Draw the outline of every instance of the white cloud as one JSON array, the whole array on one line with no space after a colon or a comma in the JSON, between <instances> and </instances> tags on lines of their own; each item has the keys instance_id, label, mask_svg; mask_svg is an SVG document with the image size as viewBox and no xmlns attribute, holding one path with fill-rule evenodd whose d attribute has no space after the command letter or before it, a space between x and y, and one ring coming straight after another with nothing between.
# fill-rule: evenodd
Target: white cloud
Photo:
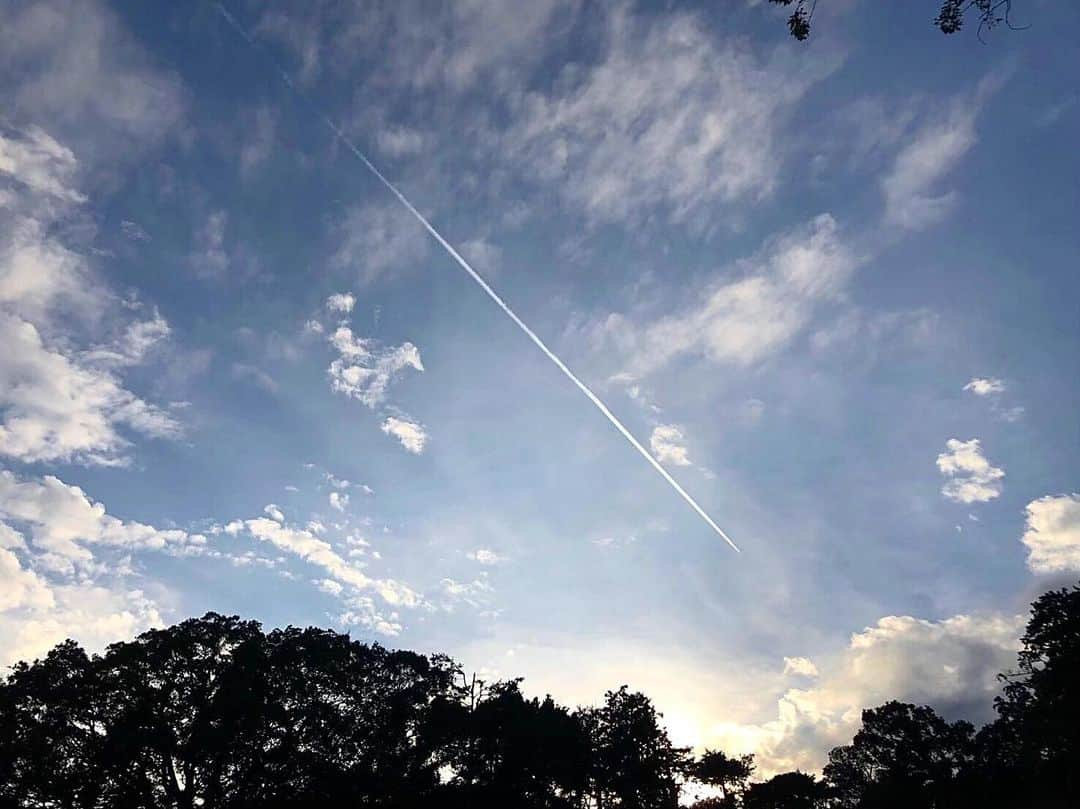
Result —
<instances>
[{"instance_id":1,"label":"white cloud","mask_svg":"<svg viewBox=\"0 0 1080 809\"><path fill-rule=\"evenodd\" d=\"M1000 78L982 81L973 95L955 98L935 117L923 124L919 130L909 137L897 156L891 169L881 183L885 202L884 221L886 225L915 230L937 224L949 214L957 199L956 191L940 189L941 182L976 143L975 124L982 107L988 97L998 86Z\"/></svg>"},{"instance_id":2,"label":"white cloud","mask_svg":"<svg viewBox=\"0 0 1080 809\"><path fill-rule=\"evenodd\" d=\"M130 35L118 17L105 4L93 1L74 5L64 0L45 0L41 2L16 4L5 16L5 39L2 60L8 111L63 133L64 138L94 145L92 157L105 159L129 156L136 147L151 143L176 131L183 118L186 103L182 85L175 76L155 69L151 58Z\"/></svg>"},{"instance_id":3,"label":"white cloud","mask_svg":"<svg viewBox=\"0 0 1080 809\"><path fill-rule=\"evenodd\" d=\"M466 557L483 565L496 565L505 561L505 557L490 549L480 548L466 553Z\"/></svg>"},{"instance_id":4,"label":"white cloud","mask_svg":"<svg viewBox=\"0 0 1080 809\"><path fill-rule=\"evenodd\" d=\"M328 498L330 506L334 509L340 512L344 512L349 504L349 496L350 495L335 491L330 493Z\"/></svg>"},{"instance_id":5,"label":"white cloud","mask_svg":"<svg viewBox=\"0 0 1080 809\"><path fill-rule=\"evenodd\" d=\"M819 216L807 226L773 241L755 256L736 265L739 280L726 280L702 291L694 297L701 302L682 311L639 326L621 315L611 315L600 327L601 337L609 338L628 355L627 372L632 378L654 371L680 355L702 354L714 362L747 366L760 361L784 348L808 325L818 307L839 297L859 261L841 241L835 220L827 214Z\"/></svg>"},{"instance_id":6,"label":"white cloud","mask_svg":"<svg viewBox=\"0 0 1080 809\"><path fill-rule=\"evenodd\" d=\"M1026 530L1021 541L1029 550L1027 565L1034 573L1045 574L1080 570L1080 494L1045 496L1028 504L1026 508Z\"/></svg>"},{"instance_id":7,"label":"white cloud","mask_svg":"<svg viewBox=\"0 0 1080 809\"><path fill-rule=\"evenodd\" d=\"M805 677L816 677L820 675L815 664L810 659L803 657L784 657L784 675L795 675Z\"/></svg>"},{"instance_id":8,"label":"white cloud","mask_svg":"<svg viewBox=\"0 0 1080 809\"><path fill-rule=\"evenodd\" d=\"M654 428L650 437L650 446L655 457L661 462L679 466L690 466L691 462L688 456L688 451L685 445L685 436L681 428L675 425L659 425Z\"/></svg>"},{"instance_id":9,"label":"white cloud","mask_svg":"<svg viewBox=\"0 0 1080 809\"><path fill-rule=\"evenodd\" d=\"M245 115L245 138L240 150L239 156L241 173L246 175L251 173L271 156L274 147L277 125L277 115L273 109L266 107L260 107Z\"/></svg>"},{"instance_id":10,"label":"white cloud","mask_svg":"<svg viewBox=\"0 0 1080 809\"><path fill-rule=\"evenodd\" d=\"M79 487L69 485L51 475L38 479L20 479L8 470L0 470L0 519L28 525L33 546L49 555L52 564L59 568L76 563L91 563L94 554L87 546L102 545L131 550L164 550L176 548L194 539L184 531L176 529L162 530L134 521L124 521L108 514L103 504L92 501Z\"/></svg>"},{"instance_id":11,"label":"white cloud","mask_svg":"<svg viewBox=\"0 0 1080 809\"><path fill-rule=\"evenodd\" d=\"M391 416L384 421L381 428L384 433L396 437L407 451L416 454L421 454L429 437L422 425L412 421Z\"/></svg>"},{"instance_id":12,"label":"white cloud","mask_svg":"<svg viewBox=\"0 0 1080 809\"><path fill-rule=\"evenodd\" d=\"M423 601L419 594L403 583L390 579L381 579L370 577L359 567L350 564L335 551L330 543L318 537L311 531L286 526L266 518L244 520L241 524L255 538L272 544L280 549L296 555L308 562L325 570L333 580L360 591L369 590L376 592L384 601L393 606L416 607L423 605Z\"/></svg>"},{"instance_id":13,"label":"white cloud","mask_svg":"<svg viewBox=\"0 0 1080 809\"><path fill-rule=\"evenodd\" d=\"M791 107L818 81L835 69L840 60L823 51L810 61L778 48L763 59L739 39L719 39L694 16L683 14L635 16L619 5L607 17L607 50L599 64L569 71L550 91L527 93L518 104L517 119L503 139L513 164L526 167L540 180L552 183L593 222L639 221L658 208L676 222L709 217L716 202L756 201L772 192L782 160L777 136Z\"/></svg>"},{"instance_id":14,"label":"white cloud","mask_svg":"<svg viewBox=\"0 0 1080 809\"><path fill-rule=\"evenodd\" d=\"M407 368L424 371L419 349L409 341L396 346L386 347L371 339L355 337L351 329L341 325L329 338L329 342L340 354L339 359L334 360L328 368L332 389L360 401L371 409L385 401L389 385Z\"/></svg>"},{"instance_id":15,"label":"white cloud","mask_svg":"<svg viewBox=\"0 0 1080 809\"><path fill-rule=\"evenodd\" d=\"M338 245L330 261L335 267L353 271L362 283L369 283L387 271L409 266L426 258L430 250L429 237L412 215L395 201L349 208L335 230Z\"/></svg>"},{"instance_id":16,"label":"white cloud","mask_svg":"<svg viewBox=\"0 0 1080 809\"><path fill-rule=\"evenodd\" d=\"M46 581L37 575L34 571L23 568L17 555L9 550L0 548L0 579L5 584L0 590L0 614L10 610L22 608L39 609L47 609L54 605L53 594Z\"/></svg>"},{"instance_id":17,"label":"white cloud","mask_svg":"<svg viewBox=\"0 0 1080 809\"><path fill-rule=\"evenodd\" d=\"M1025 617L996 615L980 616L959 615L937 622L906 616L887 616L852 637L847 648L821 666L820 674L812 687L787 690L778 700L776 718L757 724L722 723L713 727L704 743L734 754L753 752L761 775L796 769L812 772L823 765L829 748L849 742L859 724L862 710L892 699L932 705L946 716L982 721L990 718L992 702L1000 687L996 674L1013 666Z\"/></svg>"},{"instance_id":18,"label":"white cloud","mask_svg":"<svg viewBox=\"0 0 1080 809\"><path fill-rule=\"evenodd\" d=\"M164 623L157 605L141 591L106 587L89 583L49 586L47 595L38 594L18 607L0 611L0 666L8 666L20 660L32 660L43 655L52 647L68 638L73 638L92 652L102 651L109 643L129 639L139 632Z\"/></svg>"},{"instance_id":19,"label":"white cloud","mask_svg":"<svg viewBox=\"0 0 1080 809\"><path fill-rule=\"evenodd\" d=\"M1002 380L995 378L984 378L974 377L963 388L964 391L969 391L980 397L990 395L1003 393L1006 389L1006 385Z\"/></svg>"},{"instance_id":20,"label":"white cloud","mask_svg":"<svg viewBox=\"0 0 1080 809\"><path fill-rule=\"evenodd\" d=\"M65 203L81 203L86 201L86 197L72 187L77 169L77 163L74 153L51 137L48 133L37 127L29 127L21 137L0 137L0 172L22 184L30 191L54 198Z\"/></svg>"},{"instance_id":21,"label":"white cloud","mask_svg":"<svg viewBox=\"0 0 1080 809\"><path fill-rule=\"evenodd\" d=\"M354 296L350 293L336 293L329 296L326 301L326 307L329 311L347 314L353 310L356 300Z\"/></svg>"},{"instance_id":22,"label":"white cloud","mask_svg":"<svg viewBox=\"0 0 1080 809\"><path fill-rule=\"evenodd\" d=\"M394 611L384 614L376 608L374 600L366 596L355 596L347 599L347 609L337 617L339 622L346 626L357 625L362 626L380 634L393 637L400 634L402 627L398 613Z\"/></svg>"},{"instance_id":23,"label":"white cloud","mask_svg":"<svg viewBox=\"0 0 1080 809\"><path fill-rule=\"evenodd\" d=\"M422 133L414 129L403 126L395 126L379 130L376 136L376 145L380 152L391 157L397 158L421 153L425 145L425 139Z\"/></svg>"},{"instance_id":24,"label":"white cloud","mask_svg":"<svg viewBox=\"0 0 1080 809\"><path fill-rule=\"evenodd\" d=\"M967 504L992 500L1001 494L1004 470L993 466L982 454L979 439L972 439L966 442L953 438L946 442L947 452L938 455L936 463L941 474L949 478L942 488L942 495L953 501Z\"/></svg>"},{"instance_id":25,"label":"white cloud","mask_svg":"<svg viewBox=\"0 0 1080 809\"><path fill-rule=\"evenodd\" d=\"M283 523L285 519L284 515L280 508L275 503L270 503L265 506L263 512L274 520L280 523Z\"/></svg>"}]
</instances>

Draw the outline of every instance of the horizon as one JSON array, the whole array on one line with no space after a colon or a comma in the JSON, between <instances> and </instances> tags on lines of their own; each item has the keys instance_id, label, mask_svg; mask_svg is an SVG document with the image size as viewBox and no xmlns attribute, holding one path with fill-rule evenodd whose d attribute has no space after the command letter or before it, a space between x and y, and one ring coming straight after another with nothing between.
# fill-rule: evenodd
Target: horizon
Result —
<instances>
[{"instance_id":1,"label":"horizon","mask_svg":"<svg viewBox=\"0 0 1080 809\"><path fill-rule=\"evenodd\" d=\"M805 43L788 36L785 9L766 3L613 2L312 4L238 2L177 5L19 1L8 5L0 47L0 82L11 101L0 120L0 666L39 656L68 636L92 650L211 610L276 626L323 626L392 648L447 654L484 678L524 677L524 693L590 706L623 683L652 698L676 744L754 755L760 772L819 771L830 748L850 740L861 710L892 699L934 706L945 719L986 723L1037 594L1076 581L1080 570L1080 230L1078 46L1060 35L1080 24L1080 11L1033 1L1022 9L1028 29L944 35L919 15L885 15L861 3L823 2Z\"/></svg>"}]
</instances>

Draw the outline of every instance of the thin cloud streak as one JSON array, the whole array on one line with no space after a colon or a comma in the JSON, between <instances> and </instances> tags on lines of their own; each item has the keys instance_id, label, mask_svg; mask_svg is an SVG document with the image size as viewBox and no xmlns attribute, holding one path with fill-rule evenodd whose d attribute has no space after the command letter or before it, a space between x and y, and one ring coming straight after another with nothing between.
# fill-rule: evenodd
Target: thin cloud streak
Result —
<instances>
[{"instance_id":1,"label":"thin cloud streak","mask_svg":"<svg viewBox=\"0 0 1080 809\"><path fill-rule=\"evenodd\" d=\"M407 198L366 156L344 132L325 114L318 110L319 117L335 135L398 200L476 283L587 398L714 531L736 552L740 552L739 548L719 526L618 419L595 393L576 376L569 368L525 323L439 232L412 204ZM229 24L252 46L255 42L223 6L218 4L218 9ZM278 71L287 85L295 92L299 92L287 74L279 67Z\"/></svg>"}]
</instances>

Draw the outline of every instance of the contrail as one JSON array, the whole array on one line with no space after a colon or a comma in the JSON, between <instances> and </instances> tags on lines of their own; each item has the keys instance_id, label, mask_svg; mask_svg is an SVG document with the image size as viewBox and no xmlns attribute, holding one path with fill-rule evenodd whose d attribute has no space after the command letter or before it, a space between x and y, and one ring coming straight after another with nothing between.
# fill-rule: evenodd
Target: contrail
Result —
<instances>
[{"instance_id":1,"label":"contrail","mask_svg":"<svg viewBox=\"0 0 1080 809\"><path fill-rule=\"evenodd\" d=\"M739 548L717 524L619 420L593 391L577 377L561 359L526 324L407 198L366 156L347 135L322 112L317 112L320 118L336 136L398 200L457 263L529 338L590 401L713 530L738 553ZM251 45L255 45L254 40L220 3L217 8L230 25ZM287 74L278 67L282 79L294 92L298 92Z\"/></svg>"}]
</instances>

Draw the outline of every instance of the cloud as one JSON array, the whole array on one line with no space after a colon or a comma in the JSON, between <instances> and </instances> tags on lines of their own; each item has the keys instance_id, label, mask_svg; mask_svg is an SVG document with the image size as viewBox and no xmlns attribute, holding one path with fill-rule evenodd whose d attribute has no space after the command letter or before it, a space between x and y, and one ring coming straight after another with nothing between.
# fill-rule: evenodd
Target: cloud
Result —
<instances>
[{"instance_id":1,"label":"cloud","mask_svg":"<svg viewBox=\"0 0 1080 809\"><path fill-rule=\"evenodd\" d=\"M75 178L77 163L74 153L38 127L30 127L19 137L0 137L0 172L22 184L30 191L53 198L64 203L81 203L86 201L86 197L71 186Z\"/></svg>"},{"instance_id":2,"label":"cloud","mask_svg":"<svg viewBox=\"0 0 1080 809\"><path fill-rule=\"evenodd\" d=\"M408 367L422 372L424 368L417 347L409 342L387 347L371 339L356 337L348 326L340 326L327 339L340 355L328 368L332 389L360 401L371 409L385 401L389 385Z\"/></svg>"},{"instance_id":3,"label":"cloud","mask_svg":"<svg viewBox=\"0 0 1080 809\"><path fill-rule=\"evenodd\" d=\"M233 378L240 381L250 382L268 393L275 393L280 389L276 380L266 372L255 366L246 363L234 362L231 371Z\"/></svg>"},{"instance_id":4,"label":"cloud","mask_svg":"<svg viewBox=\"0 0 1080 809\"><path fill-rule=\"evenodd\" d=\"M1033 573L1046 574L1080 570L1080 494L1075 493L1070 495L1046 496L1029 503L1026 508L1026 530L1021 540L1030 552L1026 563Z\"/></svg>"},{"instance_id":5,"label":"cloud","mask_svg":"<svg viewBox=\"0 0 1080 809\"><path fill-rule=\"evenodd\" d=\"M999 79L982 81L974 94L955 98L942 110L906 139L890 170L881 183L885 203L884 224L908 230L916 230L938 224L949 214L957 199L956 191L940 189L942 181L976 143L975 123L983 105L999 84Z\"/></svg>"},{"instance_id":6,"label":"cloud","mask_svg":"<svg viewBox=\"0 0 1080 809\"><path fill-rule=\"evenodd\" d=\"M344 512L348 506L349 500L349 495L341 492L334 491L329 494L328 498L330 506L334 509L340 512Z\"/></svg>"},{"instance_id":7,"label":"cloud","mask_svg":"<svg viewBox=\"0 0 1080 809\"><path fill-rule=\"evenodd\" d=\"M249 175L273 154L277 125L277 114L273 109L266 107L259 107L245 115L245 138L239 153L240 169L242 174Z\"/></svg>"},{"instance_id":8,"label":"cloud","mask_svg":"<svg viewBox=\"0 0 1080 809\"><path fill-rule=\"evenodd\" d=\"M354 296L350 293L336 293L329 296L326 301L326 308L330 311L345 314L350 313L353 309L356 301Z\"/></svg>"},{"instance_id":9,"label":"cloud","mask_svg":"<svg viewBox=\"0 0 1080 809\"><path fill-rule=\"evenodd\" d=\"M942 488L942 494L947 498L956 502L965 503L985 502L997 498L1001 493L1003 480L1005 473L1003 469L992 466L982 454L978 438L966 442L953 438L946 442L947 452L938 455L936 463L941 474L949 478Z\"/></svg>"},{"instance_id":10,"label":"cloud","mask_svg":"<svg viewBox=\"0 0 1080 809\"><path fill-rule=\"evenodd\" d=\"M654 428L650 437L650 446L655 457L661 462L679 466L692 466L685 443L685 437L682 429L675 425L659 425Z\"/></svg>"},{"instance_id":11,"label":"cloud","mask_svg":"<svg viewBox=\"0 0 1080 809\"><path fill-rule=\"evenodd\" d=\"M784 657L784 675L795 675L805 677L817 677L819 674L817 667L812 661L804 657Z\"/></svg>"},{"instance_id":12,"label":"cloud","mask_svg":"<svg viewBox=\"0 0 1080 809\"><path fill-rule=\"evenodd\" d=\"M964 718L978 722L991 719L993 697L999 692L998 673L1013 666L1025 617L994 615L957 615L941 621L927 621L908 616L888 616L853 636L846 648L822 664L813 687L789 689L778 700L776 717L760 724L723 723L714 727L706 743L734 754L754 752L761 776L793 769L815 771L823 765L829 748L849 742L860 721L862 710L892 699L931 705L948 718Z\"/></svg>"},{"instance_id":13,"label":"cloud","mask_svg":"<svg viewBox=\"0 0 1080 809\"><path fill-rule=\"evenodd\" d=\"M496 565L505 561L505 557L492 550L484 548L480 548L466 553L466 557L483 565Z\"/></svg>"},{"instance_id":14,"label":"cloud","mask_svg":"<svg viewBox=\"0 0 1080 809\"><path fill-rule=\"evenodd\" d=\"M741 278L715 283L694 296L699 302L681 312L638 325L621 315L611 315L599 328L601 338L611 339L628 356L626 372L633 378L648 374L682 355L703 355L714 362L744 366L752 365L783 349L808 325L819 306L838 299L860 261L842 241L834 218L824 213L805 226L770 242L756 255L739 263L734 270Z\"/></svg>"},{"instance_id":15,"label":"cloud","mask_svg":"<svg viewBox=\"0 0 1080 809\"><path fill-rule=\"evenodd\" d=\"M502 261L502 249L483 238L464 241L460 246L460 251L477 271L482 275L489 278L497 274Z\"/></svg>"},{"instance_id":16,"label":"cloud","mask_svg":"<svg viewBox=\"0 0 1080 809\"><path fill-rule=\"evenodd\" d=\"M422 425L412 421L391 416L384 421L381 428L384 433L396 437L407 451L416 454L423 453L428 436Z\"/></svg>"},{"instance_id":17,"label":"cloud","mask_svg":"<svg viewBox=\"0 0 1080 809\"><path fill-rule=\"evenodd\" d=\"M391 606L416 607L423 605L423 600L419 594L403 583L394 580L369 577L361 568L349 563L334 550L330 543L318 537L312 531L286 526L271 519L258 518L228 525L225 530L237 534L242 526L256 539L267 542L282 550L289 552L326 571L331 579L359 591L372 590Z\"/></svg>"},{"instance_id":18,"label":"cloud","mask_svg":"<svg viewBox=\"0 0 1080 809\"><path fill-rule=\"evenodd\" d=\"M525 167L539 180L556 186L570 204L581 209L592 223L637 222L660 210L674 222L709 218L717 203L756 202L772 192L783 160L777 137L791 108L812 86L838 67L839 59L823 51L810 61L793 55L789 49L776 49L763 58L738 39L721 40L695 16L682 14L635 16L619 5L606 18L606 51L599 63L570 70L547 91L526 93L519 102L515 121L502 138L512 163Z\"/></svg>"},{"instance_id":19,"label":"cloud","mask_svg":"<svg viewBox=\"0 0 1080 809\"><path fill-rule=\"evenodd\" d=\"M284 515L280 508L276 504L270 503L264 507L264 513L279 523L283 523L285 519Z\"/></svg>"},{"instance_id":20,"label":"cloud","mask_svg":"<svg viewBox=\"0 0 1080 809\"><path fill-rule=\"evenodd\" d=\"M196 276L204 279L217 278L223 275L230 267L230 259L225 247L225 238L228 216L222 209L210 213L196 230L193 238L194 246L189 261Z\"/></svg>"},{"instance_id":21,"label":"cloud","mask_svg":"<svg viewBox=\"0 0 1080 809\"><path fill-rule=\"evenodd\" d=\"M1002 380L995 378L984 378L974 377L963 388L964 391L969 391L980 397L1003 393L1006 389L1006 385Z\"/></svg>"},{"instance_id":22,"label":"cloud","mask_svg":"<svg viewBox=\"0 0 1080 809\"><path fill-rule=\"evenodd\" d=\"M45 593L39 592L18 606L0 610L0 665L5 667L21 660L32 660L43 655L54 646L68 638L74 639L90 651L102 651L109 643L129 639L138 633L152 627L164 625L164 621L157 605L141 590L118 587L111 588L91 583L82 582L77 584L49 586Z\"/></svg>"},{"instance_id":23,"label":"cloud","mask_svg":"<svg viewBox=\"0 0 1080 809\"><path fill-rule=\"evenodd\" d=\"M121 426L154 437L176 437L181 427L171 416L124 389L113 373L84 365L45 344L38 329L31 323L0 313L0 342L7 347L0 364L0 454L26 462L54 461L77 462L93 465L121 465L127 462L128 440L118 431Z\"/></svg>"},{"instance_id":24,"label":"cloud","mask_svg":"<svg viewBox=\"0 0 1080 809\"><path fill-rule=\"evenodd\" d=\"M51 475L38 479L21 479L9 471L3 469L0 473L0 519L28 526L33 547L47 555L46 561L58 570L70 569L73 564L90 564L94 558L90 546L107 546L130 551L177 549L189 543L199 544L200 538L178 529L161 530L139 522L122 520L107 513L104 505L93 501L79 487L70 485Z\"/></svg>"},{"instance_id":25,"label":"cloud","mask_svg":"<svg viewBox=\"0 0 1080 809\"><path fill-rule=\"evenodd\" d=\"M429 238L412 215L396 202L389 202L352 207L347 210L343 218L335 227L335 235L338 245L331 258L331 264L337 268L354 272L361 283L369 283L390 270L405 268L426 258L430 250Z\"/></svg>"},{"instance_id":26,"label":"cloud","mask_svg":"<svg viewBox=\"0 0 1080 809\"><path fill-rule=\"evenodd\" d=\"M91 156L100 159L123 157L176 131L183 119L186 103L183 86L176 76L157 69L151 57L130 35L116 14L100 2L71 3L65 0L48 0L30 3L17 1L6 9L4 49L0 54L0 67L9 113L40 123L81 145L95 144Z\"/></svg>"},{"instance_id":27,"label":"cloud","mask_svg":"<svg viewBox=\"0 0 1080 809\"><path fill-rule=\"evenodd\" d=\"M425 139L422 133L409 127L401 126L394 126L379 130L376 136L376 146L380 152L390 157L397 158L419 154L425 147Z\"/></svg>"}]
</instances>

